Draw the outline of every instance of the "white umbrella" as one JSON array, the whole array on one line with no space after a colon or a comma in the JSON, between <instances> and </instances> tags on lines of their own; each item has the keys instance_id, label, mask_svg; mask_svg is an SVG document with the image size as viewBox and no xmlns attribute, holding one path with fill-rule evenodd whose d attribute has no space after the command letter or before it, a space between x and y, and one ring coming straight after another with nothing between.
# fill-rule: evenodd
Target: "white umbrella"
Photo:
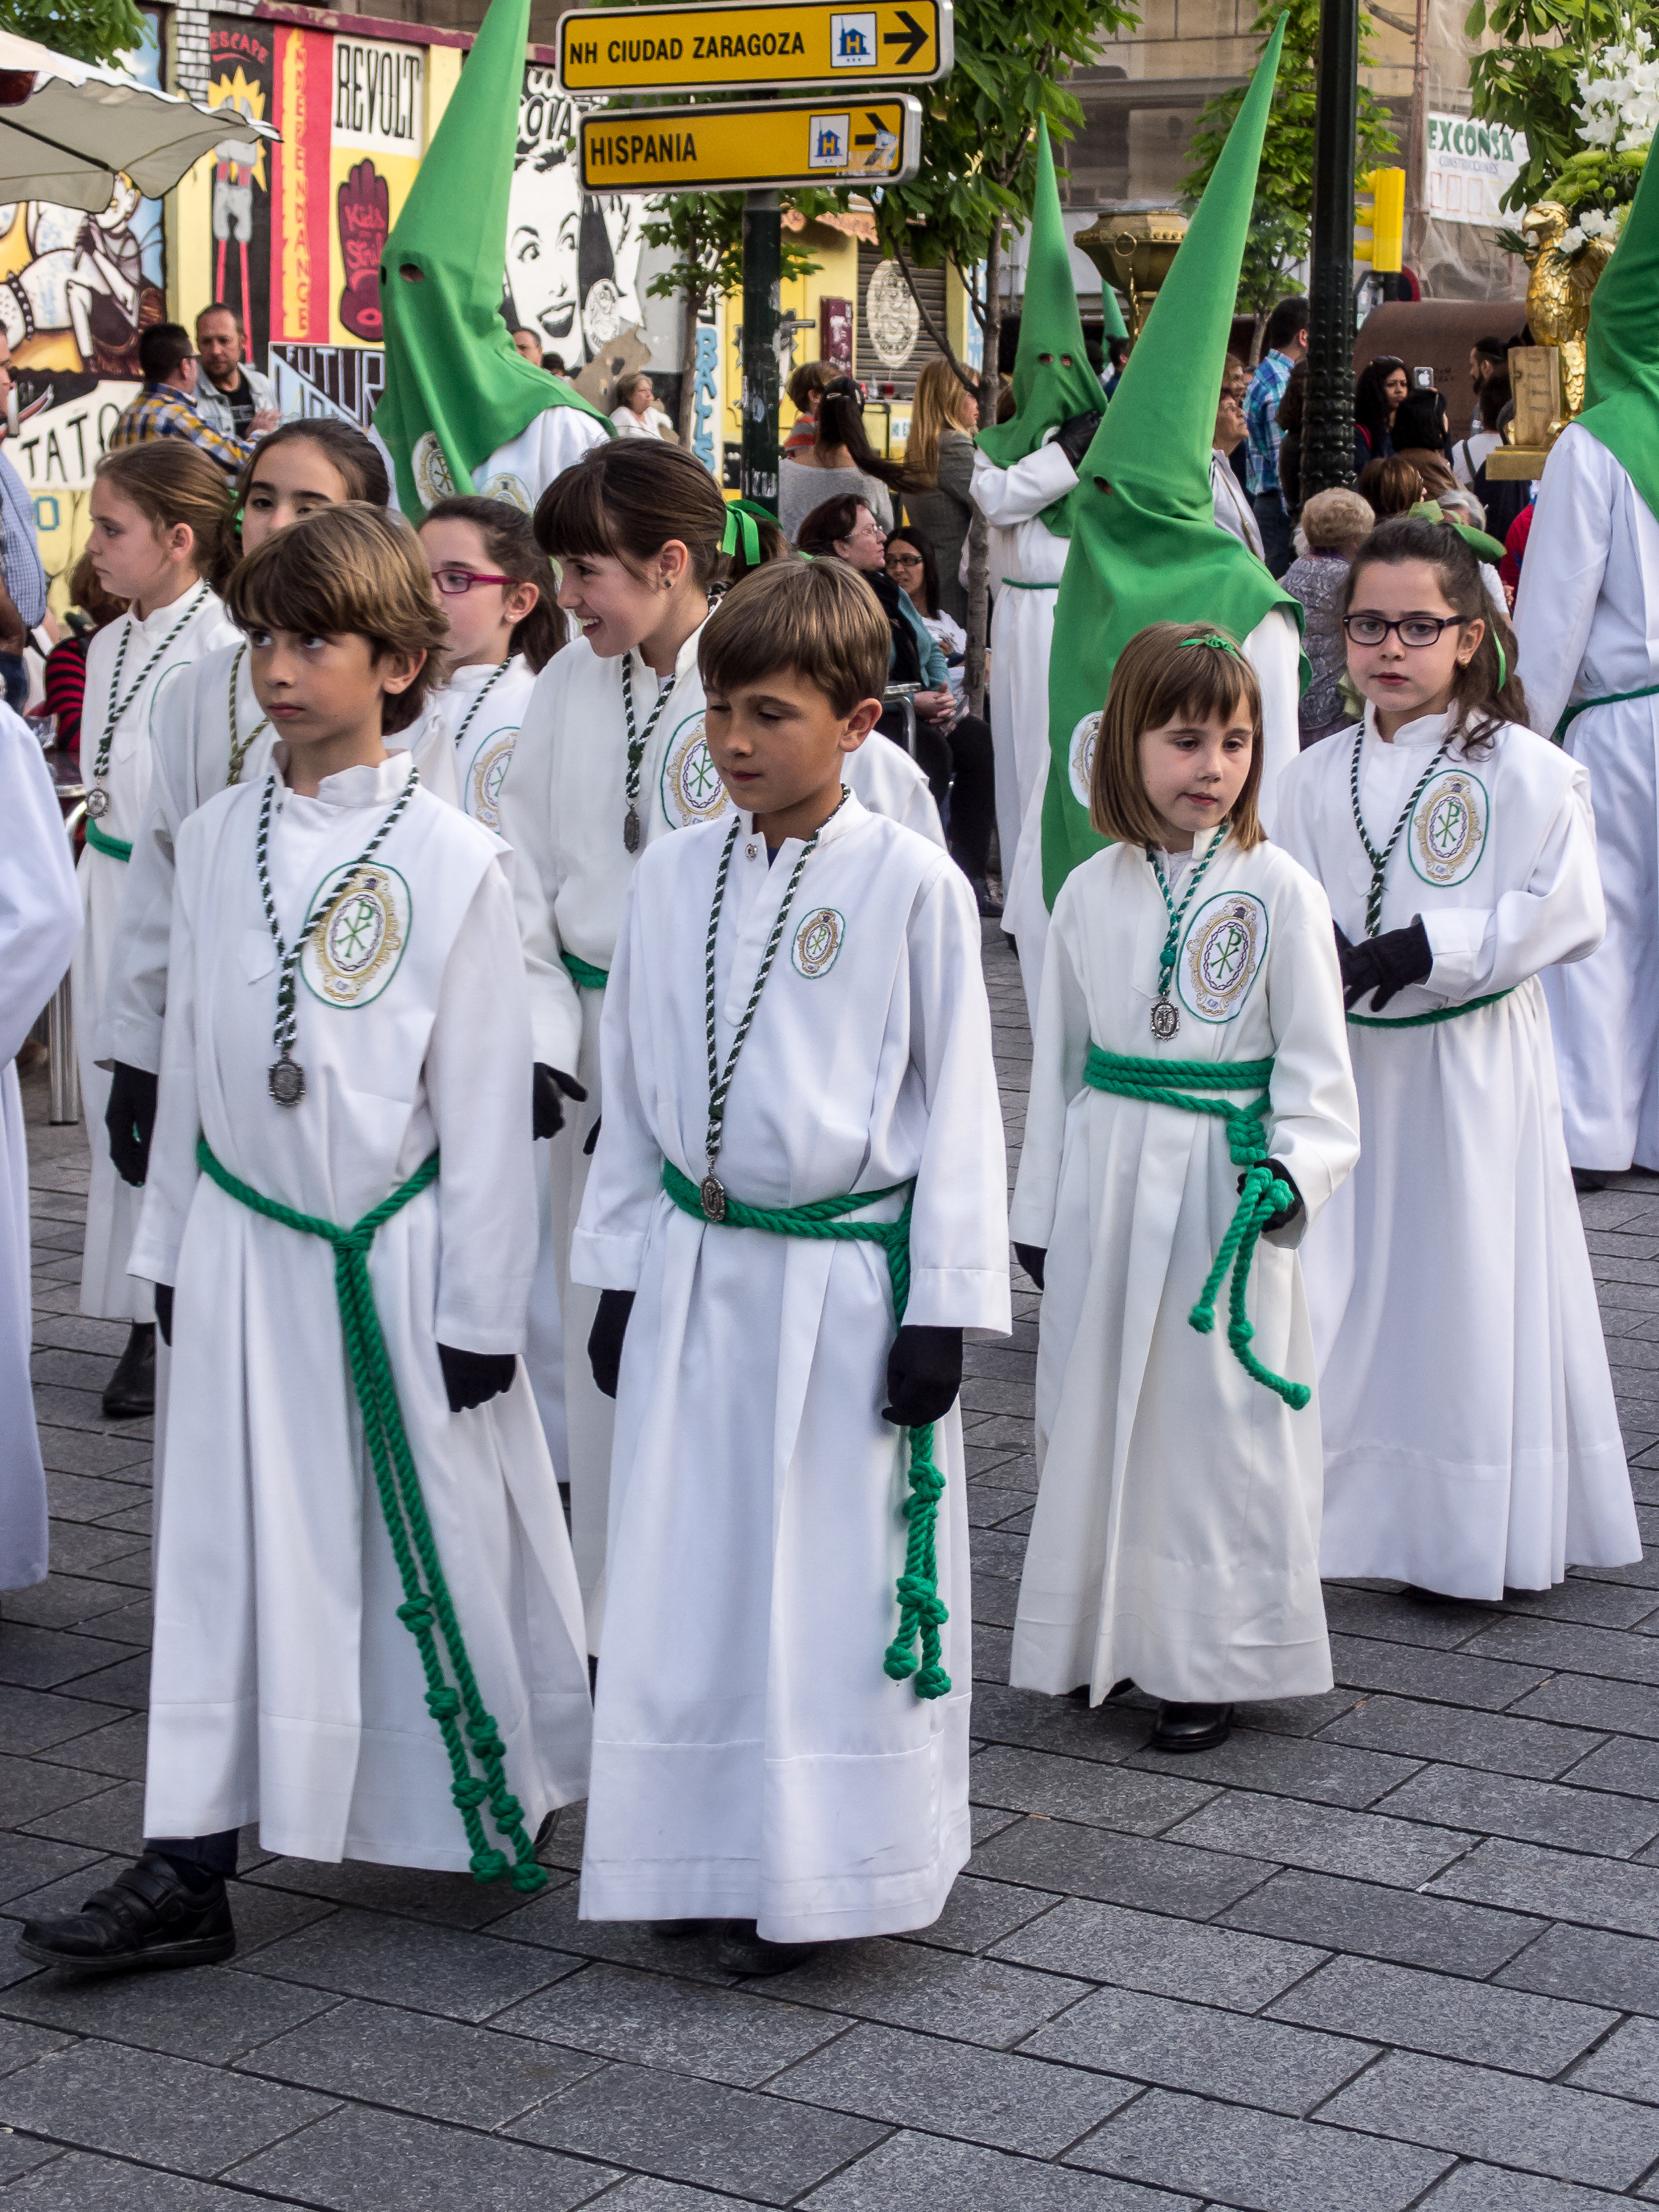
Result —
<instances>
[{"instance_id":1,"label":"white umbrella","mask_svg":"<svg viewBox=\"0 0 1659 2212\"><path fill-rule=\"evenodd\" d=\"M109 205L122 172L146 198L160 197L234 127L238 137L281 137L272 126L226 109L210 110L176 94L154 89L115 70L78 61L6 31L0 31L0 201L30 199L99 213Z\"/></svg>"}]
</instances>

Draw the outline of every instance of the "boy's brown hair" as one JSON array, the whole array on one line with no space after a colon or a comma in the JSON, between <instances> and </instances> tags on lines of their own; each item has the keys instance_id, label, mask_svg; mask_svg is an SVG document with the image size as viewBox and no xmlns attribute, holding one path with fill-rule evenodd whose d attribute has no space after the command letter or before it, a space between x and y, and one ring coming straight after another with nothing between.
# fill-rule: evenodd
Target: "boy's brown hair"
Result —
<instances>
[{"instance_id":1,"label":"boy's brown hair","mask_svg":"<svg viewBox=\"0 0 1659 2212\"><path fill-rule=\"evenodd\" d=\"M425 659L406 690L384 696L381 726L387 734L405 729L419 717L436 678L436 655L448 634L447 619L434 602L430 570L414 532L401 517L366 503L349 502L315 511L266 539L233 572L225 592L226 612L242 630L283 629L316 636L359 634L369 642L375 661L388 653L424 653Z\"/></svg>"},{"instance_id":2,"label":"boy's brown hair","mask_svg":"<svg viewBox=\"0 0 1659 2212\"><path fill-rule=\"evenodd\" d=\"M699 668L704 688L725 692L783 670L798 674L825 696L837 717L846 718L863 700L883 697L890 660L891 635L886 616L871 587L856 570L842 562L786 560L769 563L744 577L728 592L700 633Z\"/></svg>"},{"instance_id":3,"label":"boy's brown hair","mask_svg":"<svg viewBox=\"0 0 1659 2212\"><path fill-rule=\"evenodd\" d=\"M1261 702L1255 673L1234 638L1214 624L1160 623L1139 630L1125 646L1115 667L1096 744L1091 781L1091 824L1104 837L1143 847L1162 846L1167 833L1147 794L1139 757L1139 741L1144 732L1179 721L1201 723L1248 711L1253 731L1252 757L1243 786L1229 814L1232 839L1243 851L1251 849L1266 837L1257 812L1263 745Z\"/></svg>"}]
</instances>

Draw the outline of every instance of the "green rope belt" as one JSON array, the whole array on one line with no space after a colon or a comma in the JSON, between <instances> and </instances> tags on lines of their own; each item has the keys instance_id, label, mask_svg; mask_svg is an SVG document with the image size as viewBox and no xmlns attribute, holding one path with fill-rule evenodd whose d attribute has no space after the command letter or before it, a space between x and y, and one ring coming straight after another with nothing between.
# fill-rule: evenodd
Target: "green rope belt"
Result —
<instances>
[{"instance_id":1,"label":"green rope belt","mask_svg":"<svg viewBox=\"0 0 1659 2212\"><path fill-rule=\"evenodd\" d=\"M1059 587L1059 579L1053 581L1031 580L1006 578L1001 580L1001 588L1035 591L1057 591Z\"/></svg>"},{"instance_id":2,"label":"green rope belt","mask_svg":"<svg viewBox=\"0 0 1659 2212\"><path fill-rule=\"evenodd\" d=\"M130 862L133 848L131 842L118 838L103 830L96 819L89 815L84 820L85 842L94 850L107 857L125 862Z\"/></svg>"},{"instance_id":3,"label":"green rope belt","mask_svg":"<svg viewBox=\"0 0 1659 2212\"><path fill-rule=\"evenodd\" d=\"M1280 1396L1293 1411L1310 1402L1310 1387L1280 1377L1264 1366L1249 1348L1255 1332L1244 1312L1249 1270L1263 1224L1273 1212L1293 1202L1295 1194L1270 1172L1264 1117L1271 1108L1267 1091L1273 1068L1273 1058L1235 1063L1134 1058L1107 1053L1091 1042L1084 1073L1085 1082L1097 1090L1187 1112L1213 1115L1225 1121L1232 1164L1245 1170L1239 1202L1188 1321L1194 1329L1208 1334L1215 1326L1215 1298L1223 1279L1231 1268L1227 1338L1236 1358L1251 1377ZM1188 1095L1191 1090L1237 1091L1262 1086L1261 1095L1243 1109L1219 1099Z\"/></svg>"},{"instance_id":4,"label":"green rope belt","mask_svg":"<svg viewBox=\"0 0 1659 2212\"><path fill-rule=\"evenodd\" d=\"M915 1696L924 1700L947 1695L952 1685L941 1663L940 1630L950 1616L939 1595L935 1539L937 1504L946 1486L933 1456L933 1424L909 1427L908 1497L903 1509L908 1525L906 1560L896 1586L900 1615L898 1632L884 1656L884 1672L896 1682L914 1675ZM909 1233L914 1185L896 1185L882 1190L830 1198L787 1209L757 1207L727 1194L722 1224L810 1239L867 1242L883 1246L887 1258L896 1322L902 1324L909 1291ZM662 1177L664 1189L678 1207L708 1224L697 1185L665 1159ZM892 1222L853 1221L842 1217L905 1189L904 1211ZM920 1644L920 1665L913 1648Z\"/></svg>"},{"instance_id":5,"label":"green rope belt","mask_svg":"<svg viewBox=\"0 0 1659 2212\"><path fill-rule=\"evenodd\" d=\"M579 989L602 991L607 987L609 970L589 963L567 950L562 953L562 962Z\"/></svg>"},{"instance_id":6,"label":"green rope belt","mask_svg":"<svg viewBox=\"0 0 1659 2212\"><path fill-rule=\"evenodd\" d=\"M198 1135L198 1165L226 1194L268 1219L325 1240L334 1248L337 1297L347 1357L386 1524L405 1595L397 1614L416 1639L428 1685L425 1703L440 1727L453 1777L451 1792L472 1848L471 1871L482 1882L509 1875L513 1887L525 1893L539 1890L548 1881L522 1823L522 1806L508 1791L502 1764L505 1750L495 1719L484 1706L453 1605L404 1425L391 1365L374 1303L367 1257L378 1228L438 1177L439 1153L434 1152L411 1177L349 1229L295 1211L254 1190L228 1171ZM515 1852L513 1863L488 1843L478 1808L487 1802L496 1828ZM435 1619L457 1686L447 1681L434 1632ZM464 1711L471 1758L457 1717Z\"/></svg>"},{"instance_id":7,"label":"green rope belt","mask_svg":"<svg viewBox=\"0 0 1659 2212\"><path fill-rule=\"evenodd\" d=\"M1365 1016L1349 1010L1346 1018L1350 1024L1378 1029L1407 1029L1432 1025L1459 1018L1498 1003L1512 994L1513 986L1504 990L1482 996L1460 1005L1450 1005L1413 1016L1389 1018L1383 1016Z\"/></svg>"},{"instance_id":8,"label":"green rope belt","mask_svg":"<svg viewBox=\"0 0 1659 2212\"><path fill-rule=\"evenodd\" d=\"M1564 711L1552 735L1553 743L1562 744L1573 720L1592 708L1659 695L1659 684L1654 684L1626 692L1588 697L1568 706Z\"/></svg>"}]
</instances>

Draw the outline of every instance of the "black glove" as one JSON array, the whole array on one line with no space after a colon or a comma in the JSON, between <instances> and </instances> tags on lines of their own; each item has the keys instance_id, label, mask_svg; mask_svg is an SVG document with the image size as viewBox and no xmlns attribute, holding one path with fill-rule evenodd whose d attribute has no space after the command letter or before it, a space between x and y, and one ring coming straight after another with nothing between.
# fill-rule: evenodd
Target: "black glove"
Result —
<instances>
[{"instance_id":1,"label":"black glove","mask_svg":"<svg viewBox=\"0 0 1659 2212\"><path fill-rule=\"evenodd\" d=\"M1432 969L1433 955L1420 915L1407 927L1390 931L1375 938L1351 943L1340 927L1334 924L1344 991L1345 1009L1352 1009L1368 991L1372 993L1371 1011L1379 1012L1403 987L1426 980Z\"/></svg>"},{"instance_id":2,"label":"black glove","mask_svg":"<svg viewBox=\"0 0 1659 2212\"><path fill-rule=\"evenodd\" d=\"M112 1161L124 1182L142 1187L146 1178L149 1153L156 1112L158 1079L155 1073L118 1061L114 1062L105 1121Z\"/></svg>"},{"instance_id":3,"label":"black glove","mask_svg":"<svg viewBox=\"0 0 1659 2212\"><path fill-rule=\"evenodd\" d=\"M899 1329L888 1358L886 1387L890 1403L883 1408L883 1419L902 1426L921 1426L941 1419L956 1400L961 1386L963 1359L963 1332L961 1328L905 1325Z\"/></svg>"},{"instance_id":4,"label":"black glove","mask_svg":"<svg viewBox=\"0 0 1659 2212\"><path fill-rule=\"evenodd\" d=\"M476 1407L507 1390L514 1379L517 1363L514 1354L486 1354L453 1347L440 1343L437 1347L451 1413L459 1413Z\"/></svg>"},{"instance_id":5,"label":"black glove","mask_svg":"<svg viewBox=\"0 0 1659 2212\"><path fill-rule=\"evenodd\" d=\"M532 1139L551 1139L563 1127L565 1117L561 1097L585 1103L588 1092L574 1078L544 1063L535 1062L532 1072Z\"/></svg>"},{"instance_id":6,"label":"black glove","mask_svg":"<svg viewBox=\"0 0 1659 2212\"><path fill-rule=\"evenodd\" d=\"M1292 1192L1292 1201L1288 1205L1276 1209L1261 1225L1261 1234L1268 1234L1285 1227L1303 1209L1304 1202L1292 1177L1279 1161L1271 1158L1264 1164L1278 1180ZM1238 1190L1243 1191L1247 1171L1238 1177Z\"/></svg>"},{"instance_id":7,"label":"black glove","mask_svg":"<svg viewBox=\"0 0 1659 2212\"><path fill-rule=\"evenodd\" d=\"M590 1332L587 1346L592 1378L600 1393L614 1400L617 1392L620 1364L625 1334L635 1295L632 1291L609 1289L601 1291L596 1317Z\"/></svg>"},{"instance_id":8,"label":"black glove","mask_svg":"<svg viewBox=\"0 0 1659 2212\"><path fill-rule=\"evenodd\" d=\"M1053 441L1062 451L1075 470L1079 468L1103 419L1101 411L1097 410L1074 416L1060 426Z\"/></svg>"},{"instance_id":9,"label":"black glove","mask_svg":"<svg viewBox=\"0 0 1659 2212\"><path fill-rule=\"evenodd\" d=\"M1012 1248L1021 1266L1040 1291L1044 1288L1044 1273L1046 1263L1046 1249L1016 1243Z\"/></svg>"},{"instance_id":10,"label":"black glove","mask_svg":"<svg viewBox=\"0 0 1659 2212\"><path fill-rule=\"evenodd\" d=\"M174 1290L173 1285L157 1284L152 1287L156 1315L156 1325L163 1344L171 1348Z\"/></svg>"}]
</instances>

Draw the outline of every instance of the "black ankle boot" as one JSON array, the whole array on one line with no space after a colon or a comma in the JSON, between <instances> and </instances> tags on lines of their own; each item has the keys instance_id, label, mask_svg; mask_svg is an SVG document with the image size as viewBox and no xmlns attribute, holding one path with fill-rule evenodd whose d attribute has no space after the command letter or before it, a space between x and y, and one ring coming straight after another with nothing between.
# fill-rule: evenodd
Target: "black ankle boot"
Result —
<instances>
[{"instance_id":1,"label":"black ankle boot","mask_svg":"<svg viewBox=\"0 0 1659 2212\"><path fill-rule=\"evenodd\" d=\"M155 1324L134 1322L122 1355L101 1396L102 1413L107 1419L134 1419L155 1413Z\"/></svg>"},{"instance_id":2,"label":"black ankle boot","mask_svg":"<svg viewBox=\"0 0 1659 2212\"><path fill-rule=\"evenodd\" d=\"M815 1957L822 1947L813 1943L781 1943L759 1937L755 1922L732 1921L726 1923L726 1929L716 1946L715 1956L720 1966L729 1972L746 1976L768 1976L781 1973Z\"/></svg>"},{"instance_id":3,"label":"black ankle boot","mask_svg":"<svg viewBox=\"0 0 1659 2212\"><path fill-rule=\"evenodd\" d=\"M1157 1723L1147 1747L1165 1752L1195 1752L1212 1748L1225 1741L1231 1731L1234 1711L1232 1705L1165 1702L1160 1705Z\"/></svg>"},{"instance_id":4,"label":"black ankle boot","mask_svg":"<svg viewBox=\"0 0 1659 2212\"><path fill-rule=\"evenodd\" d=\"M217 1875L199 1889L188 1886L173 1861L148 1850L135 1863L88 1899L79 1913L25 1922L17 1947L24 1956L40 1965L88 1973L204 1965L232 1956L236 1942L224 1881Z\"/></svg>"}]
</instances>

